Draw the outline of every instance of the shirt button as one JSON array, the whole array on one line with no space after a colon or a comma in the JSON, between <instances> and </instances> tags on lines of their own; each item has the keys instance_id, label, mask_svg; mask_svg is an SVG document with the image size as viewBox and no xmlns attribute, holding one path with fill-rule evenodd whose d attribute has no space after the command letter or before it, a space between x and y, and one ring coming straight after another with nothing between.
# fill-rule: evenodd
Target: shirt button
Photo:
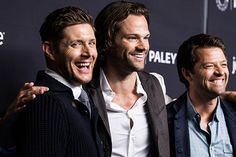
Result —
<instances>
[{"instance_id":1,"label":"shirt button","mask_svg":"<svg viewBox=\"0 0 236 157\"><path fill-rule=\"evenodd\" d=\"M183 152L183 148L179 147L178 146L177 151L178 153L182 153Z\"/></svg>"},{"instance_id":2,"label":"shirt button","mask_svg":"<svg viewBox=\"0 0 236 157\"><path fill-rule=\"evenodd\" d=\"M180 125L176 125L176 129L180 129Z\"/></svg>"}]
</instances>

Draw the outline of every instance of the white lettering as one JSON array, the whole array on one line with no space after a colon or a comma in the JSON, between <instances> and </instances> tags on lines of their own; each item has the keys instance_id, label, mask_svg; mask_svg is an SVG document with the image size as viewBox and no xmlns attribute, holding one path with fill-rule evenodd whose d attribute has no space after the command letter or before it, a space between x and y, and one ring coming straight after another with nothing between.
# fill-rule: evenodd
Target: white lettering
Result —
<instances>
[{"instance_id":1,"label":"white lettering","mask_svg":"<svg viewBox=\"0 0 236 157\"><path fill-rule=\"evenodd\" d=\"M160 56L159 54L160 58L160 63L165 63L164 56L164 52L160 52Z\"/></svg>"},{"instance_id":2,"label":"white lettering","mask_svg":"<svg viewBox=\"0 0 236 157\"><path fill-rule=\"evenodd\" d=\"M171 53L167 52L166 53L166 57L165 58L166 64L170 64L170 60L171 58L170 57Z\"/></svg>"},{"instance_id":3,"label":"white lettering","mask_svg":"<svg viewBox=\"0 0 236 157\"><path fill-rule=\"evenodd\" d=\"M175 64L175 58L176 60L177 53L170 52L156 51L156 52L152 50L149 51L148 61L151 62L156 62L166 64Z\"/></svg>"},{"instance_id":4,"label":"white lettering","mask_svg":"<svg viewBox=\"0 0 236 157\"><path fill-rule=\"evenodd\" d=\"M236 0L233 0L233 8L236 8Z\"/></svg>"},{"instance_id":5,"label":"white lettering","mask_svg":"<svg viewBox=\"0 0 236 157\"><path fill-rule=\"evenodd\" d=\"M152 50L150 50L149 53L148 61L151 62L152 62L152 61L155 57L155 52Z\"/></svg>"},{"instance_id":6,"label":"white lettering","mask_svg":"<svg viewBox=\"0 0 236 157\"><path fill-rule=\"evenodd\" d=\"M0 45L3 45L3 43L5 32L0 32Z\"/></svg>"},{"instance_id":7,"label":"white lettering","mask_svg":"<svg viewBox=\"0 0 236 157\"><path fill-rule=\"evenodd\" d=\"M234 55L232 65L232 74L235 74L236 70L236 57Z\"/></svg>"},{"instance_id":8,"label":"white lettering","mask_svg":"<svg viewBox=\"0 0 236 157\"><path fill-rule=\"evenodd\" d=\"M177 58L177 53L171 53L172 63L173 64L175 64L176 56Z\"/></svg>"}]
</instances>

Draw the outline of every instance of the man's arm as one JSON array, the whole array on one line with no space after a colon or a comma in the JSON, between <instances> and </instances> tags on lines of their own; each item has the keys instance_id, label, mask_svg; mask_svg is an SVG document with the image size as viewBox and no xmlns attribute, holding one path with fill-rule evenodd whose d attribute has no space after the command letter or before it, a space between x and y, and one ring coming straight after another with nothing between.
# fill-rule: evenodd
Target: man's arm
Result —
<instances>
[{"instance_id":1,"label":"man's arm","mask_svg":"<svg viewBox=\"0 0 236 157\"><path fill-rule=\"evenodd\" d=\"M17 96L13 102L12 102L8 108L6 113L5 114L1 119L0 117L0 125L13 114L17 112L22 110L25 106L25 103L30 101L36 98L36 95L42 94L50 89L48 87L40 86L34 86L34 83L32 82L28 82L30 83L25 83L23 87L20 90Z\"/></svg>"},{"instance_id":2,"label":"man's arm","mask_svg":"<svg viewBox=\"0 0 236 157\"><path fill-rule=\"evenodd\" d=\"M63 103L59 100L52 94L45 94L43 95L38 95L36 99L27 103L27 106L21 112L17 120L16 137L16 141L17 155L24 157L60 157L65 156L65 152L67 144L67 138L69 134L68 131L69 128L67 116Z\"/></svg>"},{"instance_id":3,"label":"man's arm","mask_svg":"<svg viewBox=\"0 0 236 157\"><path fill-rule=\"evenodd\" d=\"M236 103L236 91L227 91L223 93L222 92L221 97L222 99Z\"/></svg>"},{"instance_id":4,"label":"man's arm","mask_svg":"<svg viewBox=\"0 0 236 157\"><path fill-rule=\"evenodd\" d=\"M159 81L160 84L164 95L165 101L166 104L170 103L170 102L174 100L168 95L167 95L166 91L166 87L165 82L163 76L159 74L154 72L150 72L150 74L154 75Z\"/></svg>"}]
</instances>

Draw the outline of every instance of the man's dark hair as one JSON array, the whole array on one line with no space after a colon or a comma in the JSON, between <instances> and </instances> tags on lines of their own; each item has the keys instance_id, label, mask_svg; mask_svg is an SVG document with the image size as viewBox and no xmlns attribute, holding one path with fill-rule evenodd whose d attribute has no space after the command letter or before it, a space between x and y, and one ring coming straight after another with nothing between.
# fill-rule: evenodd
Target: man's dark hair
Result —
<instances>
[{"instance_id":1,"label":"man's dark hair","mask_svg":"<svg viewBox=\"0 0 236 157\"><path fill-rule=\"evenodd\" d=\"M84 10L80 8L76 7L69 6L67 7L61 8L54 11L47 16L45 20L40 29L40 33L42 42L46 41L50 41L55 44L63 38L63 31L65 27L78 24L89 24L94 28L93 20L91 16Z\"/></svg>"}]
</instances>

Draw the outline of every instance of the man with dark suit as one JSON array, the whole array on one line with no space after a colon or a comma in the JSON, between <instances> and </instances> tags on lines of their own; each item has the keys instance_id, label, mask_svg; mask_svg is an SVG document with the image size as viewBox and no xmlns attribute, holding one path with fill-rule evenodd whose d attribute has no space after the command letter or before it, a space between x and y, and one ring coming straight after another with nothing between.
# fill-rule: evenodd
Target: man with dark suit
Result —
<instances>
[{"instance_id":1,"label":"man with dark suit","mask_svg":"<svg viewBox=\"0 0 236 157\"><path fill-rule=\"evenodd\" d=\"M177 56L177 67L180 81L185 84L187 91L175 101L167 105L169 130L170 135L171 157L192 157L229 156L231 157L236 156L236 134L234 133L236 125L236 104L224 101L218 96L225 91L229 75L224 42L218 37L204 34L200 34L191 37L180 46Z\"/></svg>"},{"instance_id":2,"label":"man with dark suit","mask_svg":"<svg viewBox=\"0 0 236 157\"><path fill-rule=\"evenodd\" d=\"M92 77L92 72L97 56L96 41L94 31L95 31L92 18L87 12L79 8L73 7L65 7L56 10L49 14L40 28L40 33L42 41L42 46L46 61L47 69L43 71L39 71L37 77L35 84L49 87L50 91L39 96L31 102L27 104L25 108L20 114L18 122L17 139L17 155L24 157L74 157L78 156L85 157L103 157L102 144L97 132L97 122L99 118L97 110L92 102L89 102L88 98L82 87L82 85L90 81Z\"/></svg>"}]
</instances>

